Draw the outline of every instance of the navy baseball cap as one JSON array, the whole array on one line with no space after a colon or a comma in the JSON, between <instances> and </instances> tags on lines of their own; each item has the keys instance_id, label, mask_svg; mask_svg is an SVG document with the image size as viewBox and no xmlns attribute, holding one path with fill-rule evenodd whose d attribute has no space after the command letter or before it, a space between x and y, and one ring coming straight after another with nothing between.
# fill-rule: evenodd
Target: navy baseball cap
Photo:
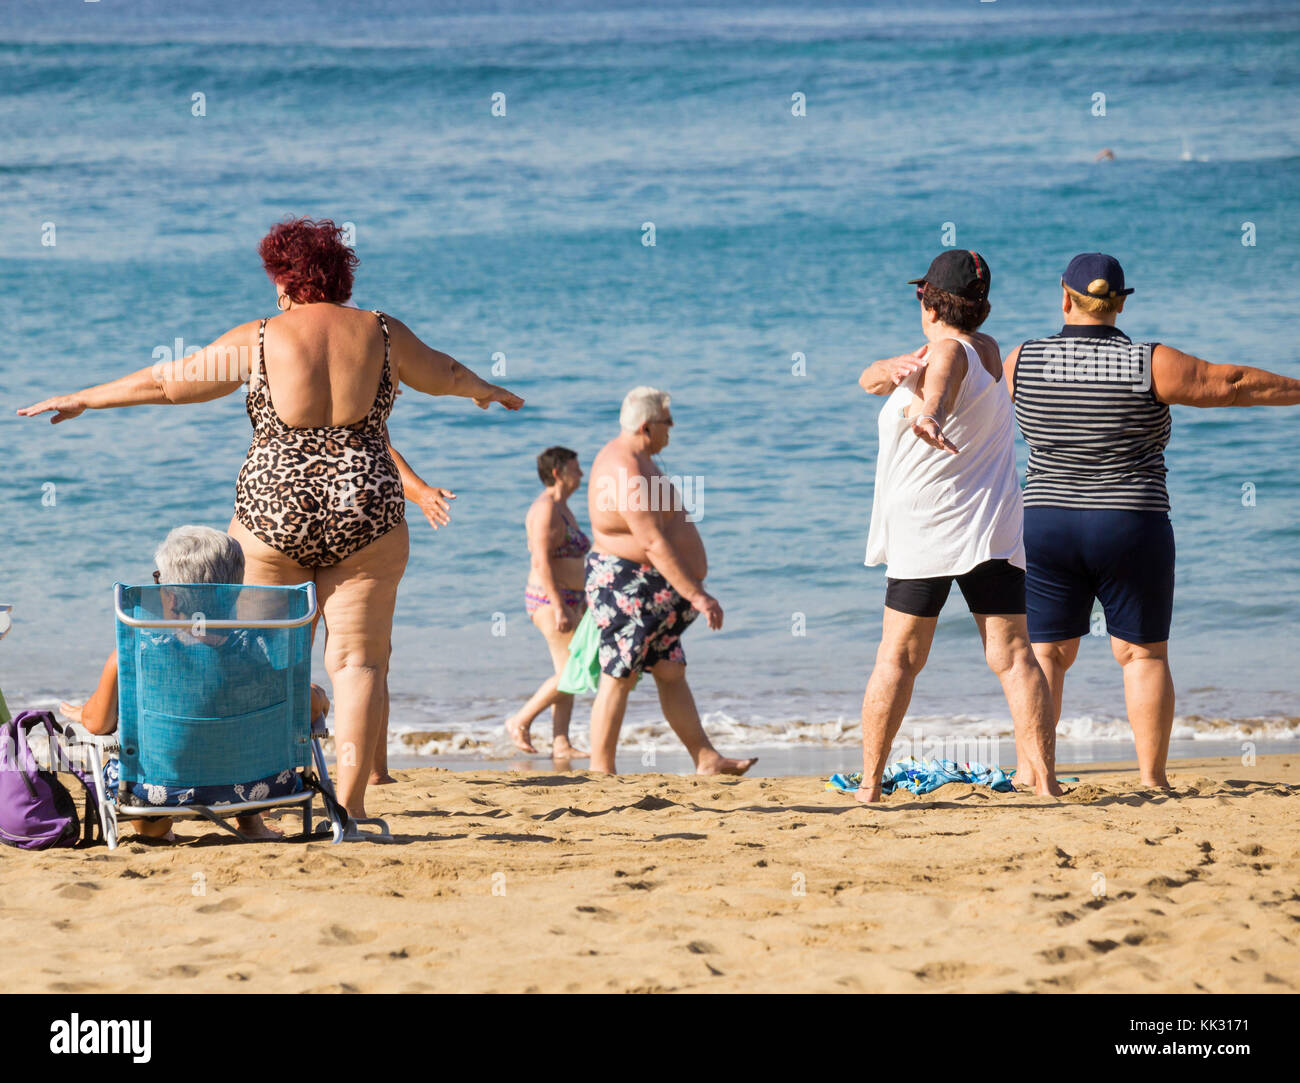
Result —
<instances>
[{"instance_id":1,"label":"navy baseball cap","mask_svg":"<svg viewBox=\"0 0 1300 1083\"><path fill-rule=\"evenodd\" d=\"M927 283L938 289L970 300L981 301L987 298L990 284L990 272L986 261L976 251L949 249L935 257L925 275L908 283L914 285Z\"/></svg>"},{"instance_id":2,"label":"navy baseball cap","mask_svg":"<svg viewBox=\"0 0 1300 1083\"><path fill-rule=\"evenodd\" d=\"M1100 299L1129 295L1135 291L1131 288L1125 288L1124 272L1119 262L1111 256L1101 253L1081 253L1071 260L1062 278L1063 284L1078 293Z\"/></svg>"}]
</instances>

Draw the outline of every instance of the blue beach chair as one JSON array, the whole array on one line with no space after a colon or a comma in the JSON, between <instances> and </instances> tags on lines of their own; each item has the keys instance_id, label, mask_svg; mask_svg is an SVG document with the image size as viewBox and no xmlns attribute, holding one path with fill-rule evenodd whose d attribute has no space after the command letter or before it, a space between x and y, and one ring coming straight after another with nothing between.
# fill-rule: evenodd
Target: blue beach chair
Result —
<instances>
[{"instance_id":1,"label":"blue beach chair","mask_svg":"<svg viewBox=\"0 0 1300 1083\"><path fill-rule=\"evenodd\" d=\"M311 836L313 799L320 794L335 843L348 839L392 839L383 820L354 821L337 803L319 740L325 730L313 731L310 716L311 625L316 615L315 584L288 587L200 584L132 586L115 585L119 688L119 717L116 760L106 761L102 742L88 742L94 778L109 781L98 789L97 802L105 840L116 848L119 819L203 818L248 841L228 819L285 806L301 808L303 836ZM359 823L378 824L381 833L361 833Z\"/></svg>"}]
</instances>

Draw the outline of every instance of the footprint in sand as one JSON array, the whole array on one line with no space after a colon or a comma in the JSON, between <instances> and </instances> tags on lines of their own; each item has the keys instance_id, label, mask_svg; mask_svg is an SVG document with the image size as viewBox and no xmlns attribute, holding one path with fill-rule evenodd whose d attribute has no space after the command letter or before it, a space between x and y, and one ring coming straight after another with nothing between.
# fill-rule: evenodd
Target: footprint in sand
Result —
<instances>
[{"instance_id":1,"label":"footprint in sand","mask_svg":"<svg viewBox=\"0 0 1300 1083\"><path fill-rule=\"evenodd\" d=\"M1064 945L1041 951L1037 954L1050 964L1060 964L1079 961L1086 958L1086 954L1079 948L1071 945Z\"/></svg>"},{"instance_id":2,"label":"footprint in sand","mask_svg":"<svg viewBox=\"0 0 1300 1083\"><path fill-rule=\"evenodd\" d=\"M324 946L355 945L372 941L377 938L377 933L370 931L361 931L353 930L338 924L334 924L323 930L322 937L319 943Z\"/></svg>"},{"instance_id":3,"label":"footprint in sand","mask_svg":"<svg viewBox=\"0 0 1300 1083\"><path fill-rule=\"evenodd\" d=\"M221 913L231 912L239 909L242 905L241 901L235 898L227 898L220 901L203 905L196 908L198 913L202 914Z\"/></svg>"}]
</instances>

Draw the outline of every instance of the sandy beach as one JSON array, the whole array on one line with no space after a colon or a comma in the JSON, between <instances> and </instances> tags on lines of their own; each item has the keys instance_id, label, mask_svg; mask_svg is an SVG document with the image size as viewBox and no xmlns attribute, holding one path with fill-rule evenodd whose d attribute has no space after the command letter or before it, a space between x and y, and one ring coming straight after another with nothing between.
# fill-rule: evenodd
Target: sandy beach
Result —
<instances>
[{"instance_id":1,"label":"sandy beach","mask_svg":"<svg viewBox=\"0 0 1300 1083\"><path fill-rule=\"evenodd\" d=\"M399 845L238 844L190 821L179 826L182 844L30 853L0 849L4 985L10 990L71 992L326 991L856 991L1295 992L1300 985L1300 756L1264 756L1250 768L1231 758L1172 763L1173 794L1143 791L1130 764L1062 766L1080 779L1061 801L952 784L924 798L898 793L877 809L864 809L817 778L710 779L663 775L624 776L421 769L399 772L399 783L373 791L372 812L387 816Z\"/></svg>"}]
</instances>

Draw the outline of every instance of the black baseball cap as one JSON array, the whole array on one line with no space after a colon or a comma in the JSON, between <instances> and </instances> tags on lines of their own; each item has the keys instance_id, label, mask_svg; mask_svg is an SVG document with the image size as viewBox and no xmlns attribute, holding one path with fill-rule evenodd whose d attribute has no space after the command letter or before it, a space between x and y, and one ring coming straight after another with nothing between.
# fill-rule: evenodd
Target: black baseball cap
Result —
<instances>
[{"instance_id":1,"label":"black baseball cap","mask_svg":"<svg viewBox=\"0 0 1300 1083\"><path fill-rule=\"evenodd\" d=\"M929 284L940 290L970 300L981 301L987 299L990 283L990 272L986 261L976 251L949 249L936 256L923 278L909 280L909 284Z\"/></svg>"},{"instance_id":2,"label":"black baseball cap","mask_svg":"<svg viewBox=\"0 0 1300 1083\"><path fill-rule=\"evenodd\" d=\"M1102 253L1081 253L1071 260L1062 278L1063 284L1078 293L1100 299L1129 295L1135 291L1131 288L1126 289L1123 269L1117 259Z\"/></svg>"}]
</instances>

